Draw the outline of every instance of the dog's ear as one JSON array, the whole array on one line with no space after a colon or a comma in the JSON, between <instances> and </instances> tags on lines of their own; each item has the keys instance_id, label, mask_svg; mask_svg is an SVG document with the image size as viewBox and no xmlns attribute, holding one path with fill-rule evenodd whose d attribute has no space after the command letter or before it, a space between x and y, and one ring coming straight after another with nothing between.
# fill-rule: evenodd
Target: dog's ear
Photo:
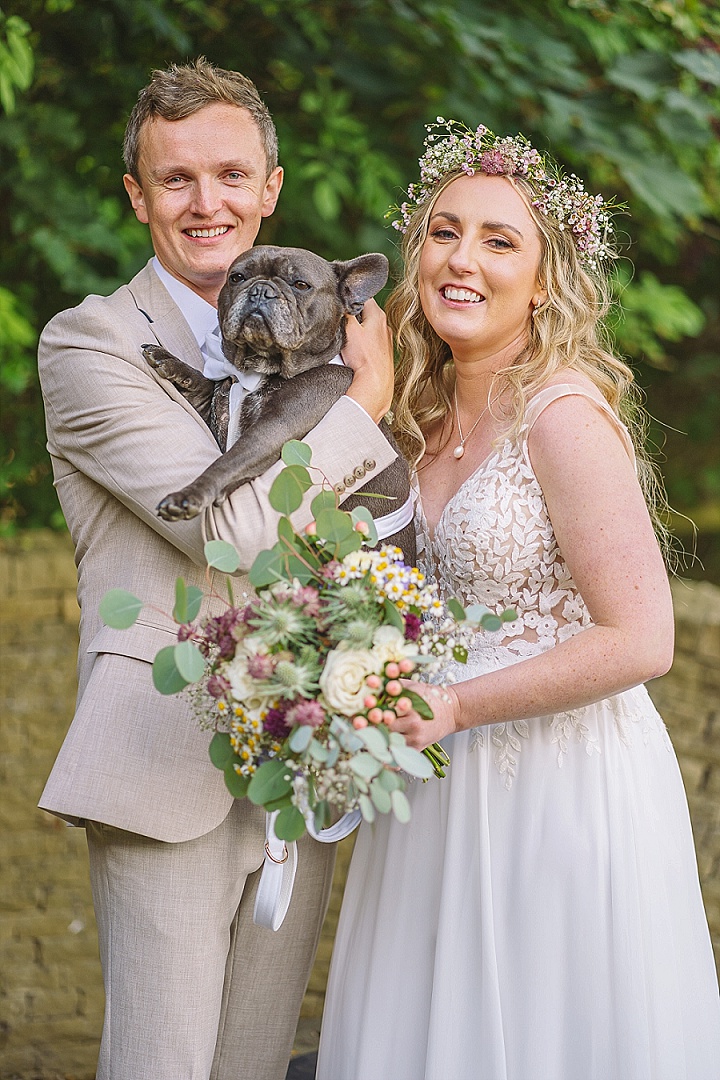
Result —
<instances>
[{"instance_id":1,"label":"dog's ear","mask_svg":"<svg viewBox=\"0 0 720 1080\"><path fill-rule=\"evenodd\" d=\"M371 253L346 261L338 261L331 263L338 282L338 293L345 312L354 315L359 315L365 302L381 290L387 281L389 273L389 262L383 254Z\"/></svg>"}]
</instances>

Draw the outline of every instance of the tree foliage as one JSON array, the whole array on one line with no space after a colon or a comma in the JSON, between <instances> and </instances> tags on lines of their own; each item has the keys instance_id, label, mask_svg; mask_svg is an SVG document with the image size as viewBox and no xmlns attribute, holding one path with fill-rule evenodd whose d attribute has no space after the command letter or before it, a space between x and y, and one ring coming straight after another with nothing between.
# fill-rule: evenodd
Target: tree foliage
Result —
<instances>
[{"instance_id":1,"label":"tree foliage","mask_svg":"<svg viewBox=\"0 0 720 1080\"><path fill-rule=\"evenodd\" d=\"M714 421L720 410L720 317L717 288L720 186L720 11L702 0L171 0L15 0L12 14L0 10L0 226L4 256L0 268L0 383L6 403L0 482L5 528L59 521L49 479L34 356L39 329L57 310L78 302L88 292L107 293L132 275L149 255L147 232L134 220L122 189L120 148L125 120L151 68L201 54L253 77L276 117L287 178L277 213L263 225L263 241L309 246L329 257L348 257L364 250L385 250L392 258L397 238L382 217L414 175L425 124L440 114L524 134L588 180L588 186L628 203L632 215L620 220L627 253L617 268L623 310L616 322L617 346L632 358L647 394L672 502L682 511L720 517L720 454Z\"/></svg>"}]
</instances>

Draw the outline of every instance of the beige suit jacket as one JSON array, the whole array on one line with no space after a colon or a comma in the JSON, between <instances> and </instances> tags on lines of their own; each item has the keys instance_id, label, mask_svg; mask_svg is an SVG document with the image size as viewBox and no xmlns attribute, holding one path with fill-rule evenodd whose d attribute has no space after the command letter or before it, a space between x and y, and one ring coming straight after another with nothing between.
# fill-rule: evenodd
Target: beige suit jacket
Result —
<instances>
[{"instance_id":1,"label":"beige suit jacket","mask_svg":"<svg viewBox=\"0 0 720 1080\"><path fill-rule=\"evenodd\" d=\"M40 801L40 807L73 821L91 819L162 840L179 841L203 835L224 820L232 802L221 775L208 760L209 733L201 729L184 696L162 697L151 685L151 662L159 649L177 640L171 616L176 577L206 587L203 545L207 538L225 539L236 545L246 570L259 551L275 543L277 516L267 501L267 492L281 465L238 489L226 503L189 522L165 523L154 511L161 497L186 485L218 456L218 448L208 428L175 388L159 379L142 358L140 345L155 341L200 369L202 357L190 327L149 264L128 284L109 297L90 296L76 308L60 313L45 328L39 345L39 365L55 484L75 546L81 609L77 709ZM363 474L362 484L387 466L396 455L372 421L348 398L339 401L307 438L316 465L333 485ZM102 625L97 608L107 589L125 588L147 602L135 627L115 631ZM309 522L311 491L294 519L298 526ZM235 585L236 598L248 584L241 576Z\"/></svg>"}]
</instances>

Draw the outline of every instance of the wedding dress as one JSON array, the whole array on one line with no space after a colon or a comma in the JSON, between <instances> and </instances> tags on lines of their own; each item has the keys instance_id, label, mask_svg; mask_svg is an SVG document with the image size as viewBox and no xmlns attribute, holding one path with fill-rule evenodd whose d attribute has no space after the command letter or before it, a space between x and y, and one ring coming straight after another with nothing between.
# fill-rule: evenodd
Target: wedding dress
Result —
<instances>
[{"instance_id":1,"label":"wedding dress","mask_svg":"<svg viewBox=\"0 0 720 1080\"><path fill-rule=\"evenodd\" d=\"M385 815L359 830L332 960L317 1073L318 1080L718 1080L720 1076L720 1000L681 775L665 728L643 685L592 705L545 717L466 730L444 740L452 761L446 779L410 784L412 819L406 826ZM518 611L518 619L497 632L479 634L466 666L452 665L458 681L537 655L593 623L563 561L527 451L527 433L542 409L558 397L584 392L609 414L632 455L629 437L605 403L574 385L548 387L531 400L521 437L503 444L466 480L447 505L431 538L422 510L417 510L421 561L446 596Z\"/></svg>"}]
</instances>

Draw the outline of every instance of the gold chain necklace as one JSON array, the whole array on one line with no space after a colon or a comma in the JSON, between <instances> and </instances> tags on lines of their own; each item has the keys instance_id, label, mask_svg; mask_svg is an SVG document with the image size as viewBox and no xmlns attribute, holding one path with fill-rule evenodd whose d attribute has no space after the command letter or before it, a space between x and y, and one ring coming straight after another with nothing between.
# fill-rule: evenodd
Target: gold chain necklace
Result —
<instances>
[{"instance_id":1,"label":"gold chain necklace","mask_svg":"<svg viewBox=\"0 0 720 1080\"><path fill-rule=\"evenodd\" d=\"M454 399L455 413L458 430L460 437L460 441L453 451L453 457L458 460L464 456L466 443L490 408L499 397L502 391L499 391L490 401L489 392L487 404L479 416L466 436L464 436L461 428L457 398L457 388L455 383L454 390Z\"/></svg>"}]
</instances>

